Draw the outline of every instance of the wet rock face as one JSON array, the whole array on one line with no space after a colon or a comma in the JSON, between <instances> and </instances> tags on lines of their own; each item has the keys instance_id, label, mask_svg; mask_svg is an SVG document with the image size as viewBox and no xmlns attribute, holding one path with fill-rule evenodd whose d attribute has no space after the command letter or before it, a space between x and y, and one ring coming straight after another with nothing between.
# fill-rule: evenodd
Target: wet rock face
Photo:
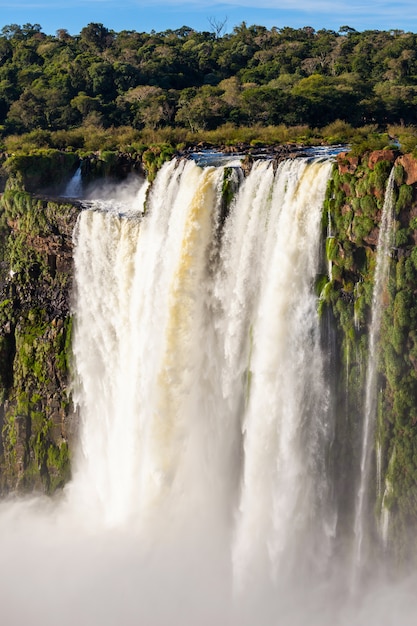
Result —
<instances>
[{"instance_id":1,"label":"wet rock face","mask_svg":"<svg viewBox=\"0 0 417 626\"><path fill-rule=\"evenodd\" d=\"M339 174L354 174L360 164L361 160L358 156L352 155L348 152L342 152L337 155L337 161ZM398 156L398 152L391 150L377 150L368 154L367 163L367 168L374 171L376 163L385 162L393 163Z\"/></svg>"},{"instance_id":2,"label":"wet rock face","mask_svg":"<svg viewBox=\"0 0 417 626\"><path fill-rule=\"evenodd\" d=\"M0 492L38 490L51 493L67 481L70 474L70 454L76 431L77 417L71 401L69 360L72 328L71 305L72 275L72 234L79 211L77 206L40 199L24 192L5 192L0 207L2 222L8 224L1 232L3 256L0 268L0 402L2 406L2 444L0 448Z\"/></svg>"},{"instance_id":3,"label":"wet rock face","mask_svg":"<svg viewBox=\"0 0 417 626\"><path fill-rule=\"evenodd\" d=\"M356 170L359 164L359 157L355 156L351 156L346 152L341 152L337 157L338 168L340 174L347 174L345 173L353 174Z\"/></svg>"},{"instance_id":4,"label":"wet rock face","mask_svg":"<svg viewBox=\"0 0 417 626\"><path fill-rule=\"evenodd\" d=\"M379 228L376 227L372 229L368 235L364 236L363 241L369 246L370 246L375 249L378 243L379 233Z\"/></svg>"},{"instance_id":5,"label":"wet rock face","mask_svg":"<svg viewBox=\"0 0 417 626\"><path fill-rule=\"evenodd\" d=\"M351 478L361 462L356 452L361 449L361 440L353 438L362 432L362 417L364 413L364 365L368 358L368 333L373 302L373 287L382 210L387 199L393 223L389 253L390 272L381 298L381 318L378 360L378 397L375 419L375 439L381 446L379 477L383 489L389 487L389 502L371 494L376 526L386 505L390 512L389 551L395 563L417 561L417 549L405 551L405 546L415 546L417 522L417 439L414 434L417 421L417 380L416 376L417 348L417 161L413 155L402 155L390 149L362 155L353 161L349 154L339 155L329 186L325 204L329 222L326 226L326 255L330 265L330 275L321 293L321 299L329 309L324 309L334 322L337 351L341 358L335 367L344 382L336 402L339 406L335 435L335 449L338 455L345 457L347 468L351 462L351 472L341 476L338 491L343 494L343 500L354 502L355 494L351 489ZM345 428L346 423L354 424L353 430L348 433ZM390 178L390 192L387 198L387 186Z\"/></svg>"},{"instance_id":6,"label":"wet rock face","mask_svg":"<svg viewBox=\"0 0 417 626\"><path fill-rule=\"evenodd\" d=\"M397 159L397 163L401 165L404 169L405 173L405 184L410 185L417 183L417 159L410 154L406 154L401 156Z\"/></svg>"},{"instance_id":7,"label":"wet rock face","mask_svg":"<svg viewBox=\"0 0 417 626\"><path fill-rule=\"evenodd\" d=\"M369 157L368 161L368 165L369 169L373 170L376 164L383 161L393 163L398 153L393 150L378 150L372 152Z\"/></svg>"}]
</instances>

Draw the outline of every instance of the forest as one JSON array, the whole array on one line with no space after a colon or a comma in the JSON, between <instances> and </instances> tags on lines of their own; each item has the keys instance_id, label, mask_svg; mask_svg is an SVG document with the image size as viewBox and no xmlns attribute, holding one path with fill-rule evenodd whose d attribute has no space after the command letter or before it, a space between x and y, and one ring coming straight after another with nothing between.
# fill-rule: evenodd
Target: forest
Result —
<instances>
[{"instance_id":1,"label":"forest","mask_svg":"<svg viewBox=\"0 0 417 626\"><path fill-rule=\"evenodd\" d=\"M40 24L9 25L2 27L0 39L0 147L5 153L29 148L86 149L125 149L135 143L167 142L174 146L203 138L233 143L239 140L279 142L295 140L307 143L320 138L329 143L348 142L358 134L354 129L363 128L362 135L385 131L393 126L389 134L397 138L402 131L410 149L417 143L413 127L417 121L417 35L411 32L370 30L359 32L348 26L341 26L338 32L326 29L250 26L243 22L225 35L220 24L213 24L210 31L198 32L188 27L160 32L114 31L99 23L90 23L75 37L62 28L53 36L43 33Z\"/></svg>"}]
</instances>

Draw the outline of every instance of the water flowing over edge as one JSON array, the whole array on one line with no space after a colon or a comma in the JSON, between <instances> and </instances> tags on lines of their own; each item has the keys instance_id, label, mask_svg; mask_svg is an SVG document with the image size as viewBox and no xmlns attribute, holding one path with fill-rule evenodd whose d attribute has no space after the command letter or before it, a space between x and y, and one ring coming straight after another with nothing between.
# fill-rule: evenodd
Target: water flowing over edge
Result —
<instances>
[{"instance_id":1,"label":"water flowing over edge","mask_svg":"<svg viewBox=\"0 0 417 626\"><path fill-rule=\"evenodd\" d=\"M258 162L244 182L236 169L233 178L238 189L226 219L222 202L223 169L171 162L161 170L151 194L148 214L143 219L141 205L128 219L104 206L83 212L76 231L77 296L75 357L77 361L76 398L82 411L82 438L74 478L59 506L42 499L1 506L0 528L8 540L2 552L11 566L0 595L7 624L20 624L32 614L45 615L43 576L32 581L27 607L17 601L21 566L30 571L46 560L59 585L51 596L46 624L55 623L58 609L61 623L71 625L82 615L87 624L169 624L173 615L183 623L272 624L285 615L294 624L387 624L387 613L400 615L401 597L387 608L382 601L351 610L337 585L326 591L337 517L329 491L327 457L333 431L313 285L319 269L321 207L331 162L284 161L275 175L271 164ZM64 612L62 607L75 607L76 615ZM16 556L23 547L24 557L16 561ZM401 624L414 623L402 615ZM30 534L24 520L30 520Z\"/></svg>"},{"instance_id":2,"label":"water flowing over edge","mask_svg":"<svg viewBox=\"0 0 417 626\"><path fill-rule=\"evenodd\" d=\"M71 491L85 492L84 499L111 525L135 518L139 526L156 528L162 511L168 510L174 525L186 525L190 507L200 510L201 523L217 524L230 535L236 579L242 584L247 572L260 569L267 578L276 576L281 559L294 570L302 541L308 554L312 529L320 535L321 559L328 555L334 521L326 500L325 446L329 443L328 391L324 381L316 298L312 288L319 269L321 207L332 162L310 162L306 159L282 162L275 175L271 163L258 161L236 194L228 216L221 228L221 195L223 168L198 168L193 162L171 163L163 169L152 192L147 217L140 222L92 211L82 213L76 234L77 322L74 352L80 384L76 397L82 412L82 452Z\"/></svg>"}]
</instances>

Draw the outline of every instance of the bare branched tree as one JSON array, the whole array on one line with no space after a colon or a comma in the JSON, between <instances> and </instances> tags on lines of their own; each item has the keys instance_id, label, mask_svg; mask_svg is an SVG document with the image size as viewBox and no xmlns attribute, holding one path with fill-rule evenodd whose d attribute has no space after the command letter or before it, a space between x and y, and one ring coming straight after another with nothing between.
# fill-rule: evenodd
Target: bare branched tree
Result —
<instances>
[{"instance_id":1,"label":"bare branched tree","mask_svg":"<svg viewBox=\"0 0 417 626\"><path fill-rule=\"evenodd\" d=\"M208 21L211 27L212 32L215 34L216 38L218 38L222 36L228 20L227 16L222 20L220 20L214 17L210 17L209 16Z\"/></svg>"}]
</instances>

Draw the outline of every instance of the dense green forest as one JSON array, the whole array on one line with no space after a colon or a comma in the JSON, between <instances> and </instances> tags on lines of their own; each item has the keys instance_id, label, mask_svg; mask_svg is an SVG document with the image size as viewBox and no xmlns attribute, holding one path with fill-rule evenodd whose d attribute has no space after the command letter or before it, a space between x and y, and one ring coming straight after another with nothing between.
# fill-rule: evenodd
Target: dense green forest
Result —
<instances>
[{"instance_id":1,"label":"dense green forest","mask_svg":"<svg viewBox=\"0 0 417 626\"><path fill-rule=\"evenodd\" d=\"M288 140L295 136L307 141L320 135L331 141L348 141L352 135L351 128L384 129L390 125L413 126L417 121L417 35L409 32L371 30L360 32L343 25L338 32L310 28L272 28L242 23L226 35L214 27L210 32L198 32L188 27L160 32L113 31L98 23L90 23L75 37L62 28L54 36L46 35L39 24L9 25L2 28L0 39L0 129L4 151L14 151L22 147L22 136L27 137L25 146L88 149L124 147L142 139L168 140L173 144L199 134L223 129L223 135L213 135L214 142L221 136L237 138L232 129L241 128L241 138L268 137L265 129L269 128L271 142ZM245 135L244 128L257 128L256 135ZM287 132L287 128L298 128L296 135Z\"/></svg>"}]
</instances>

